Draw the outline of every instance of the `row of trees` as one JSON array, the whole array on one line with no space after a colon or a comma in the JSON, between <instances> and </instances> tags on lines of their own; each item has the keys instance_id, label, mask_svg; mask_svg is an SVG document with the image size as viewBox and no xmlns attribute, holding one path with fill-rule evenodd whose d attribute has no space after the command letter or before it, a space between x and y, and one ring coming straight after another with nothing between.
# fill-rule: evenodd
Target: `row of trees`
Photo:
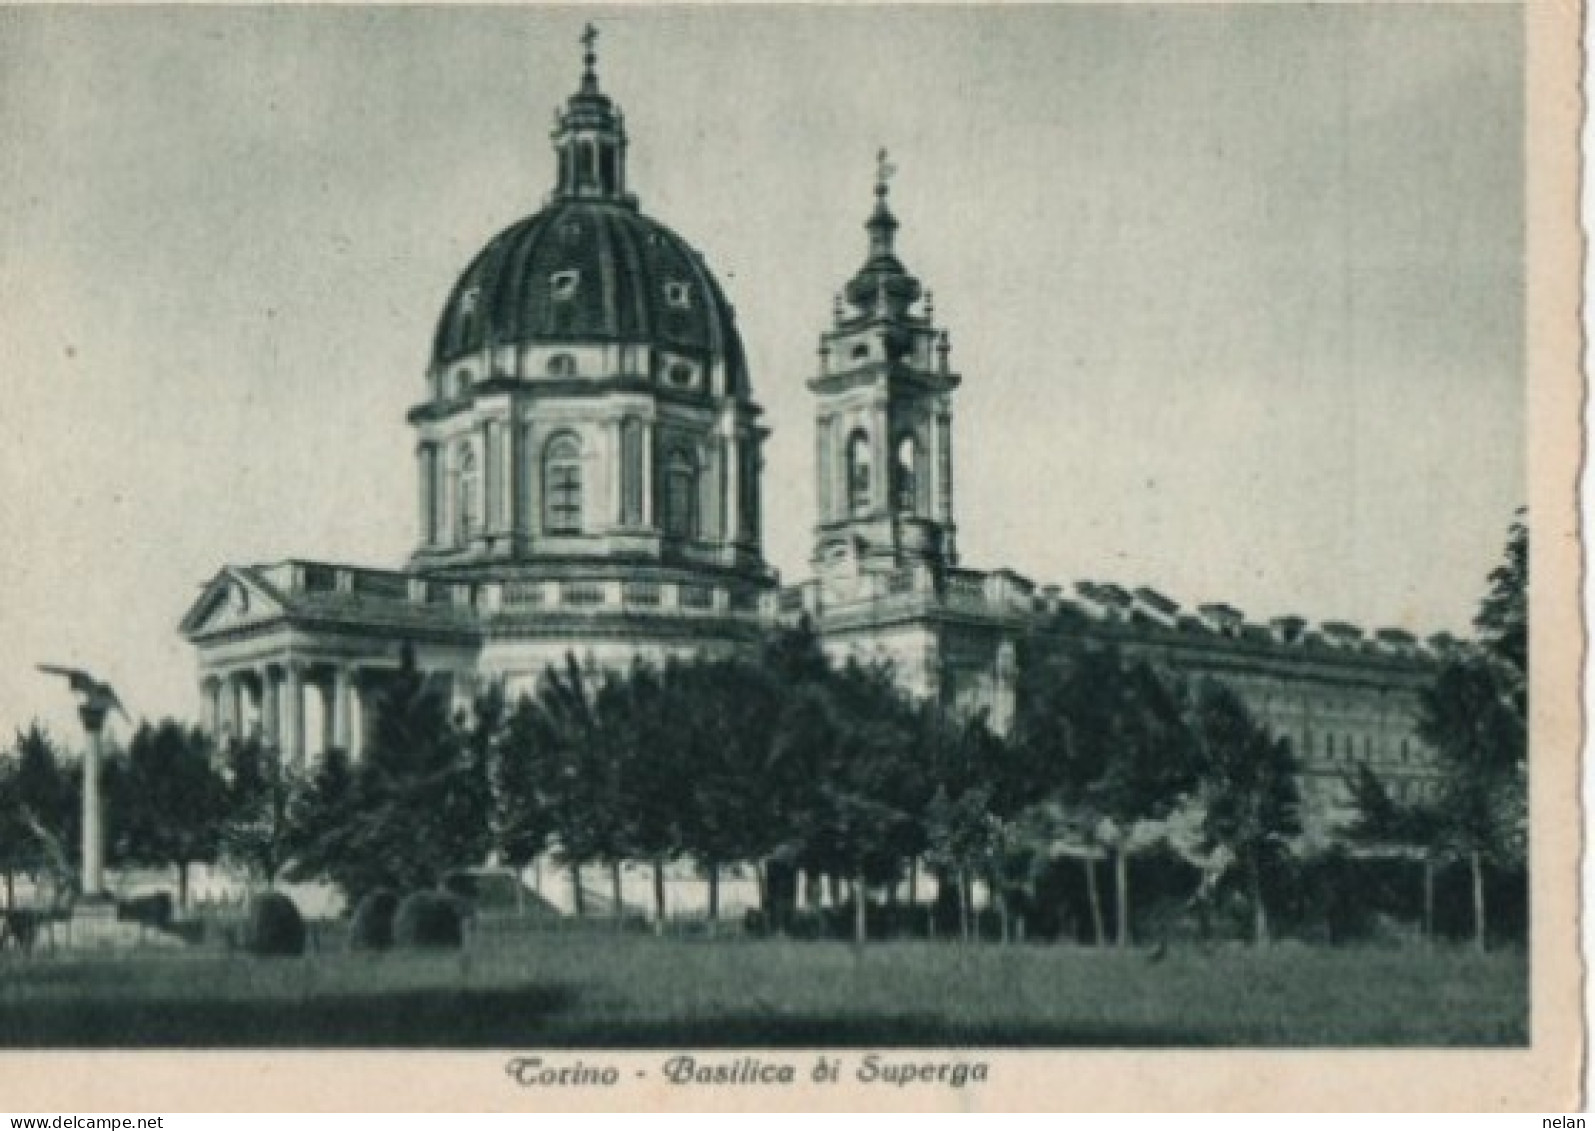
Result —
<instances>
[{"instance_id":1,"label":"row of trees","mask_svg":"<svg viewBox=\"0 0 1595 1131\"><path fill-rule=\"evenodd\" d=\"M755 654L601 672L570 660L515 704L490 693L467 715L451 718L447 701L408 664L380 696L366 754L356 765L334 750L309 773L292 771L256 742L231 746L219 765L202 734L171 722L141 727L106 771L113 862L175 865L184 903L190 863L228 859L268 885L279 878L332 880L354 898L380 887L414 891L492 855L518 866L551 851L572 867L577 911L582 910L581 865L608 865L619 912L622 861L651 862L657 914L665 915L665 866L690 857L707 876L711 917L718 915L719 879L727 865L756 863L766 918L778 928L791 916L799 873L850 891L856 937L865 937L865 893L930 868L951 892L967 933L972 880L985 882L1000 915L1061 855L1081 861L1095 938L1108 939L1097 861L1111 860L1115 943L1131 942L1131 857L1160 843L1202 871L1197 904L1229 886L1245 898L1255 939L1269 938L1269 881L1301 845L1300 775L1288 741L1271 735L1222 682L1193 682L1105 648L1023 655L1014 726L999 738L985 721L907 697L886 667L830 663L806 627L775 635ZM1519 523L1478 622L1483 646L1445 662L1424 702L1424 735L1440 754L1441 799L1430 806L1395 802L1365 767L1354 784L1361 817L1351 833L1366 844L1420 854L1429 869L1450 858L1471 864L1478 938L1484 940L1483 866L1521 860L1526 794L1526 529ZM0 870L67 873L76 847L76 782L35 727L0 774Z\"/></svg>"}]
</instances>

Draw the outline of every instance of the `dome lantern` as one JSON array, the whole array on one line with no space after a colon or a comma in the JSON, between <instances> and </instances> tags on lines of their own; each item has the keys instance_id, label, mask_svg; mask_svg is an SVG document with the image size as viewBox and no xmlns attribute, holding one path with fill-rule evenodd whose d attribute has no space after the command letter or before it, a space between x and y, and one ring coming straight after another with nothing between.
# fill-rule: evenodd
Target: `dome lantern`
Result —
<instances>
[{"instance_id":1,"label":"dome lantern","mask_svg":"<svg viewBox=\"0 0 1595 1131\"><path fill-rule=\"evenodd\" d=\"M555 192L556 199L608 200L635 207L635 198L626 192L626 138L623 115L601 88L596 70L597 29L588 23L581 38L583 46L583 71L578 90L557 114L552 138L558 161L558 180Z\"/></svg>"}]
</instances>

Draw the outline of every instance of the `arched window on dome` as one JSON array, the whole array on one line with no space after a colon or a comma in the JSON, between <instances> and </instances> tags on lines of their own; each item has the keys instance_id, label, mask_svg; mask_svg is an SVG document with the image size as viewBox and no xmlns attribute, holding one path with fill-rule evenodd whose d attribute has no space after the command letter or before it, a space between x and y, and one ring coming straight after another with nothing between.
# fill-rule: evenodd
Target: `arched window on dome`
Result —
<instances>
[{"instance_id":1,"label":"arched window on dome","mask_svg":"<svg viewBox=\"0 0 1595 1131\"><path fill-rule=\"evenodd\" d=\"M474 450L469 442L460 445L457 451L456 543L464 547L479 530L481 523L481 511L479 506L481 479Z\"/></svg>"},{"instance_id":2,"label":"arched window on dome","mask_svg":"<svg viewBox=\"0 0 1595 1131\"><path fill-rule=\"evenodd\" d=\"M550 534L580 534L582 529L583 515L581 447L578 438L568 432L550 439L545 449L543 463L544 511L544 531Z\"/></svg>"},{"instance_id":3,"label":"arched window on dome","mask_svg":"<svg viewBox=\"0 0 1595 1131\"><path fill-rule=\"evenodd\" d=\"M696 462L687 450L677 448L672 450L666 461L666 491L665 530L668 535L679 538L695 538L698 534L698 476Z\"/></svg>"},{"instance_id":4,"label":"arched window on dome","mask_svg":"<svg viewBox=\"0 0 1595 1131\"><path fill-rule=\"evenodd\" d=\"M872 479L873 473L869 435L862 429L857 429L849 437L846 448L847 492L850 513L855 516L868 513L871 509Z\"/></svg>"},{"instance_id":5,"label":"arched window on dome","mask_svg":"<svg viewBox=\"0 0 1595 1131\"><path fill-rule=\"evenodd\" d=\"M899 512L912 515L918 511L918 446L913 435L905 433L898 438L895 448L894 488L895 506Z\"/></svg>"},{"instance_id":6,"label":"arched window on dome","mask_svg":"<svg viewBox=\"0 0 1595 1131\"><path fill-rule=\"evenodd\" d=\"M578 370L576 358L572 355L567 353L560 353L552 356L547 360L546 371L549 377L563 378L576 376Z\"/></svg>"}]
</instances>

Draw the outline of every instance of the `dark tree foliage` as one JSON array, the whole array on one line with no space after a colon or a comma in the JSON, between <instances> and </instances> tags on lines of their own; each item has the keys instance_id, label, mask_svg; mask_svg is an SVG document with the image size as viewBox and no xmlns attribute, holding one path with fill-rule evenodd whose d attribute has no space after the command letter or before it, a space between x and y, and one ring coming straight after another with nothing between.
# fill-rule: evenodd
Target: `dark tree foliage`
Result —
<instances>
[{"instance_id":1,"label":"dark tree foliage","mask_svg":"<svg viewBox=\"0 0 1595 1131\"><path fill-rule=\"evenodd\" d=\"M346 753L336 748L326 751L309 774L296 780L289 793L287 833L284 846L289 861L284 870L287 878L297 881L327 879L350 893L369 889L371 865L361 853L359 836L362 817L355 772Z\"/></svg>"},{"instance_id":2,"label":"dark tree foliage","mask_svg":"<svg viewBox=\"0 0 1595 1131\"><path fill-rule=\"evenodd\" d=\"M492 842L490 782L486 744L450 717L446 696L417 670L408 651L399 671L375 695L375 718L370 740L348 786L350 813L337 837L340 875L333 877L352 899L379 886L411 891L435 886L449 870L483 861ZM336 811L344 784L337 777L322 779L324 787L314 804L329 812Z\"/></svg>"},{"instance_id":3,"label":"dark tree foliage","mask_svg":"<svg viewBox=\"0 0 1595 1131\"><path fill-rule=\"evenodd\" d=\"M1520 508L1510 527L1504 560L1489 576L1490 587L1475 618L1474 624L1486 649L1521 675L1526 675L1528 668L1528 614L1529 550L1527 512Z\"/></svg>"},{"instance_id":4,"label":"dark tree foliage","mask_svg":"<svg viewBox=\"0 0 1595 1131\"><path fill-rule=\"evenodd\" d=\"M1142 661L1126 662L1113 648L1084 648L1034 663L1024 684L1014 740L1026 750L1026 761L1057 803L1072 815L1082 838L1099 843L1114 856L1117 899L1117 943L1123 947L1130 942L1129 859L1136 825L1164 819L1195 787L1197 780L1196 744L1189 723L1185 687ZM1090 877L1095 904L1094 872Z\"/></svg>"},{"instance_id":5,"label":"dark tree foliage","mask_svg":"<svg viewBox=\"0 0 1595 1131\"><path fill-rule=\"evenodd\" d=\"M128 749L122 780L112 789L117 801L110 807L116 830L117 856L128 862L150 866L174 865L178 876L178 906L187 907L189 869L192 864L214 862L220 851L229 810L227 785L215 767L211 741L202 731L167 718L155 724L143 723L135 732Z\"/></svg>"},{"instance_id":6,"label":"dark tree foliage","mask_svg":"<svg viewBox=\"0 0 1595 1131\"><path fill-rule=\"evenodd\" d=\"M1290 842L1301 830L1297 767L1288 739L1275 737L1251 715L1241 698L1224 684L1208 680L1198 691L1195 731L1198 745L1200 788L1205 807L1203 830L1211 845L1228 850L1244 878L1253 915L1254 941L1262 945L1269 941L1267 898L1268 881L1290 855Z\"/></svg>"},{"instance_id":7,"label":"dark tree foliage","mask_svg":"<svg viewBox=\"0 0 1595 1131\"><path fill-rule=\"evenodd\" d=\"M290 823L290 807L300 784L298 773L285 766L278 751L252 738L230 743L226 750L226 814L220 833L222 856L245 869L253 882L273 886L288 861L293 834Z\"/></svg>"},{"instance_id":8,"label":"dark tree foliage","mask_svg":"<svg viewBox=\"0 0 1595 1131\"><path fill-rule=\"evenodd\" d=\"M8 907L14 904L14 875L20 873L33 877L49 874L60 883L70 882L79 822L78 799L70 776L63 769L60 753L46 732L36 722L25 732L18 732L10 757L0 763L0 871L4 872Z\"/></svg>"},{"instance_id":9,"label":"dark tree foliage","mask_svg":"<svg viewBox=\"0 0 1595 1131\"><path fill-rule=\"evenodd\" d=\"M1472 877L1476 945L1483 948L1488 930L1483 870L1486 861L1511 866L1523 862L1527 836L1527 725L1520 708L1520 682L1508 667L1488 655L1466 655L1447 661L1423 696L1419 733L1437 752L1441 780L1439 811L1444 815L1437 830L1444 846L1468 860Z\"/></svg>"}]
</instances>

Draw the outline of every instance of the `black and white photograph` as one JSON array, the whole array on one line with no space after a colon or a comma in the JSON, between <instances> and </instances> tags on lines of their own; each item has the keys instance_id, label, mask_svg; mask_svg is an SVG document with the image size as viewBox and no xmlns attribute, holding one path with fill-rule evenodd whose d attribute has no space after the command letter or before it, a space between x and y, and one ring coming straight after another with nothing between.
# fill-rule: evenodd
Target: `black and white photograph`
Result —
<instances>
[{"instance_id":1,"label":"black and white photograph","mask_svg":"<svg viewBox=\"0 0 1595 1131\"><path fill-rule=\"evenodd\" d=\"M207 1095L216 1108L438 1106L406 1066L443 1051L462 1106L711 1104L996 1107L1291 1103L1170 1074L1167 1097L1080 1079L1080 1051L1158 1058L1175 1050L1366 1053L1370 1081L1317 1079L1320 1105L1445 1107L1507 1103L1478 1080L1406 1073L1406 1053L1515 1053L1526 1075L1512 1102L1568 1111L1577 1094L1574 848L1579 760L1576 277L1540 266L1577 251L1577 229L1536 202L1572 200L1572 117L1536 116L1534 44L1572 33L1550 4L1121 4L1024 5L0 7L0 635L0 1082L36 1053L231 1051L263 1074ZM354 1085L270 1075L283 1052L403 1052ZM1077 1078L1026 1076L1018 1051L1058 1055ZM1309 1065L1264 1058L1258 1085Z\"/></svg>"}]
</instances>

